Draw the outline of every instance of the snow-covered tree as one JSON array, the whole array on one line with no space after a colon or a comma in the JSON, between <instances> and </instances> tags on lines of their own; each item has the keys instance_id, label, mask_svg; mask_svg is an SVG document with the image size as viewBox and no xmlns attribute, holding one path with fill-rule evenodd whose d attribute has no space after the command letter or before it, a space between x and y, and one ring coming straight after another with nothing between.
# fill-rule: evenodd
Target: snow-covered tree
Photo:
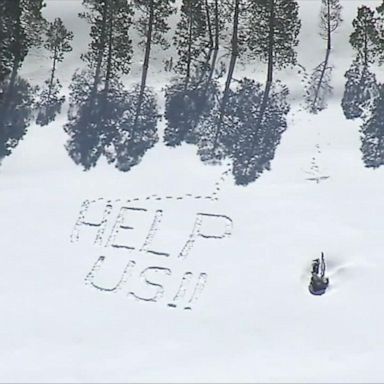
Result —
<instances>
[{"instance_id":1,"label":"snow-covered tree","mask_svg":"<svg viewBox=\"0 0 384 384\"><path fill-rule=\"evenodd\" d=\"M56 75L57 64L63 62L65 53L72 51L70 43L73 38L73 33L67 30L60 18L56 18L53 23L50 23L48 27L46 40L44 44L44 48L49 51L52 62L50 77L45 83L45 86L40 93L37 107L38 111L36 122L41 125L45 125L54 120L57 113L60 113L62 104L66 100L62 94L60 97L61 84Z\"/></svg>"},{"instance_id":2,"label":"snow-covered tree","mask_svg":"<svg viewBox=\"0 0 384 384\"><path fill-rule=\"evenodd\" d=\"M298 35L300 31L301 25L298 15L298 4L296 0L258 0L249 2L249 17L248 26L249 30L247 42L251 55L256 58L268 64L268 68L267 81L273 81L273 68L283 68L296 63L296 48L298 44Z\"/></svg>"},{"instance_id":3,"label":"snow-covered tree","mask_svg":"<svg viewBox=\"0 0 384 384\"><path fill-rule=\"evenodd\" d=\"M341 105L345 116L348 119L353 119L365 116L372 108L372 104L378 95L379 93L379 86L375 74L370 71L369 67L357 59L353 63L345 75L346 81L345 89Z\"/></svg>"},{"instance_id":4,"label":"snow-covered tree","mask_svg":"<svg viewBox=\"0 0 384 384\"><path fill-rule=\"evenodd\" d=\"M178 59L175 68L178 73L185 76L187 86L188 82L193 74L193 69L199 68L204 61L209 49L210 39L207 27L207 14L204 0L183 0L181 7L181 13L180 20L177 25L174 39L174 43L177 49L178 55Z\"/></svg>"},{"instance_id":5,"label":"snow-covered tree","mask_svg":"<svg viewBox=\"0 0 384 384\"><path fill-rule=\"evenodd\" d=\"M363 125L361 129L362 139L361 137L362 142L361 149L365 166L371 168L377 168L384 165L384 85L380 86L379 96L375 99L370 116Z\"/></svg>"},{"instance_id":6,"label":"snow-covered tree","mask_svg":"<svg viewBox=\"0 0 384 384\"><path fill-rule=\"evenodd\" d=\"M366 6L359 7L357 17L353 21L354 30L350 37L350 43L356 52L359 59L366 65L375 62L376 58L380 53L380 45L379 32L377 28L377 18L374 11Z\"/></svg>"},{"instance_id":7,"label":"snow-covered tree","mask_svg":"<svg viewBox=\"0 0 384 384\"><path fill-rule=\"evenodd\" d=\"M30 49L40 45L46 23L41 13L44 6L43 0L14 0L0 2L0 124L0 160L5 156L9 155L26 133L32 117L36 89L18 75L19 70Z\"/></svg>"},{"instance_id":8,"label":"snow-covered tree","mask_svg":"<svg viewBox=\"0 0 384 384\"><path fill-rule=\"evenodd\" d=\"M320 34L323 39L327 40L327 49L331 50L332 44L332 33L338 29L341 24L343 20L341 15L342 9L341 5L340 0L322 0L320 15Z\"/></svg>"},{"instance_id":9,"label":"snow-covered tree","mask_svg":"<svg viewBox=\"0 0 384 384\"><path fill-rule=\"evenodd\" d=\"M89 51L81 57L87 65L87 70L79 71L75 74L71 85L70 106L67 123L65 129L69 136L67 147L68 152L75 162L82 165L86 169L95 166L100 156L105 154L106 148L110 145L113 135L117 135L115 128L119 125L115 122L123 118L125 106L125 94L119 79L124 74L129 74L132 54L132 42L129 35L129 29L132 24L133 9L131 3L127 0L83 0L86 11L79 15L91 24Z\"/></svg>"}]
</instances>

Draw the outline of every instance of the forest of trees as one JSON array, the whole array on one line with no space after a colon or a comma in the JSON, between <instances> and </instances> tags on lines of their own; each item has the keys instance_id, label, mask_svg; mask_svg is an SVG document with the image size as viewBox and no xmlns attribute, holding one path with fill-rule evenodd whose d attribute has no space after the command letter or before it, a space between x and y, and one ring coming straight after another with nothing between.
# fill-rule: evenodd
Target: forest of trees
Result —
<instances>
[{"instance_id":1,"label":"forest of trees","mask_svg":"<svg viewBox=\"0 0 384 384\"><path fill-rule=\"evenodd\" d=\"M363 160L366 167L373 168L377 168L384 165L384 84L379 83L373 70L373 67L383 68L384 62L384 1L383 4L375 9L364 6L358 8L356 17L353 21L353 26L354 30L350 36L350 43L354 51L355 57L350 67L345 75L346 79L345 89L342 101L342 106L346 119L362 118L361 133L361 148Z\"/></svg>"},{"instance_id":2,"label":"forest of trees","mask_svg":"<svg viewBox=\"0 0 384 384\"><path fill-rule=\"evenodd\" d=\"M167 126L165 134L165 142L173 147L184 142L197 145L200 158L205 162L213 164L218 163L227 158L232 160L234 177L237 184L245 185L257 179L264 170L269 168L282 134L287 126L285 118L289 110L287 99L288 89L273 79L275 71L284 68L295 65L297 58L296 50L301 23L298 17L298 5L296 1L288 0L281 0L250 2L243 0L235 0L231 2L215 1L210 4L201 0L199 8L188 8L192 1L183 1L182 20L177 26L176 35L176 42L179 54L177 69L181 72L177 81L166 89L166 110ZM237 87L233 89L235 69L240 60L247 60L261 66L261 71L267 72L264 86L251 79L245 78L236 81ZM218 85L222 73L216 70L218 49L223 50L229 56L223 89ZM193 16L197 9L200 13L199 24L193 28ZM193 48L193 43L200 40L199 49ZM204 2L206 6L206 11L204 16ZM181 41L180 36L186 37Z\"/></svg>"},{"instance_id":3,"label":"forest of trees","mask_svg":"<svg viewBox=\"0 0 384 384\"><path fill-rule=\"evenodd\" d=\"M15 0L1 2L0 17L0 128L0 163L3 157L10 155L26 133L33 116L33 108L36 97L37 89L30 84L28 80L19 76L19 71L30 49L42 44L41 35L46 23L42 16L43 1Z\"/></svg>"},{"instance_id":4,"label":"forest of trees","mask_svg":"<svg viewBox=\"0 0 384 384\"><path fill-rule=\"evenodd\" d=\"M168 147L176 147L185 143L196 147L197 154L204 163L217 164L230 160L235 183L246 185L256 180L265 170L269 170L277 148L288 125L287 116L290 109L289 88L278 79L280 71L290 72L299 63L297 51L301 26L299 15L299 0L82 0L83 11L79 15L79 20L88 24L90 31L88 49L81 56L81 65L72 76L68 97L59 77L67 57L73 54L74 35L59 17L49 21L44 18L44 0L0 0L0 161L12 153L32 123L49 128L67 104L67 121L64 126L68 139L65 146L70 158L85 170L95 167L102 157L121 171L130 171L161 139ZM354 53L354 59L345 75L346 81L341 105L346 119L361 119L362 157L366 166L376 168L384 164L384 86L377 81L375 71L384 65L384 2L375 8L360 6L357 10L349 43ZM318 16L319 34L324 43L324 58L308 77L303 101L308 112L315 114L325 109L332 92L332 64L334 35L343 24L341 0L318 0L320 12ZM19 74L26 59L32 50L49 58L45 81L36 87ZM165 52L163 63L170 79L164 90L164 113L155 87L157 80L153 70L159 52ZM265 78L237 77L238 68L245 64L257 70ZM162 118L166 127L160 137L159 126ZM140 63L140 73L133 73L134 63Z\"/></svg>"}]
</instances>

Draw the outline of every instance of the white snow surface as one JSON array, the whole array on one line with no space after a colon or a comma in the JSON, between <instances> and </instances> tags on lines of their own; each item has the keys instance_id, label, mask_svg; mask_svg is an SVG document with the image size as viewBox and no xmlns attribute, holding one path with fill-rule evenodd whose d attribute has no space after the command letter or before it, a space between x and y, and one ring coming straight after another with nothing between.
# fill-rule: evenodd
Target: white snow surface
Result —
<instances>
[{"instance_id":1,"label":"white snow surface","mask_svg":"<svg viewBox=\"0 0 384 384\"><path fill-rule=\"evenodd\" d=\"M362 4L374 6L380 2L344 0L344 23L336 35L333 56L335 94L327 110L311 116L299 105L303 85L288 72L277 75L289 85L292 97L288 126L270 170L248 187L235 186L232 177L226 177L221 186L218 201L193 197L211 195L227 166L205 166L196 155L196 148L187 145L174 149L167 148L160 142L145 155L142 162L128 173L122 173L104 162L88 172L83 171L72 162L64 147L66 136L62 128L66 120L65 112L48 127L31 126L25 138L10 157L4 160L0 169L0 305L2 309L0 332L0 382L384 382L384 294L382 276L384 270L383 201L384 169L370 170L365 168L360 154L359 121L346 121L339 105L345 80L343 75L353 60L348 38L357 7ZM76 17L81 1L49 0L45 13L47 18L62 17L69 28L75 30L76 48L59 70L65 84L69 84L73 72L79 64L79 54L86 49L86 27ZM319 2L302 0L300 4L303 26L298 60L309 70L322 60L325 44L317 34ZM81 205L86 199L101 199L91 204L86 220L100 220L109 199L112 207L101 246L93 244L98 228L80 225L79 240L71 242L71 234L78 218ZM311 260L319 256L321 251L325 252L331 286L325 295L316 298L308 293ZM126 224L135 229L121 231L118 240L137 249L116 249L106 243L122 206L148 211L127 210ZM130 259L136 263L119 290L105 293L84 282L100 255L106 260L95 276L94 283L104 287L114 287ZM164 295L155 302L137 301L130 292L150 298L158 288L144 283L139 274L147 267L169 268L151 280L164 286ZM230 236L219 238L197 237L186 258L178 257L198 218L202 218L201 233L221 237L230 218L233 223ZM162 210L163 218L150 249L170 253L168 257L140 251L157 210ZM23 67L23 75L38 84L46 75L32 57ZM175 308L170 307L185 272L194 274L186 295ZM207 282L199 297L188 310L184 309L201 272L206 274ZM330 177L319 184L309 180L312 156L316 158L322 176ZM149 83L159 91L166 83L153 65ZM239 65L238 78L246 70ZM178 201L165 196L184 197ZM246 75L255 76L253 67Z\"/></svg>"}]
</instances>

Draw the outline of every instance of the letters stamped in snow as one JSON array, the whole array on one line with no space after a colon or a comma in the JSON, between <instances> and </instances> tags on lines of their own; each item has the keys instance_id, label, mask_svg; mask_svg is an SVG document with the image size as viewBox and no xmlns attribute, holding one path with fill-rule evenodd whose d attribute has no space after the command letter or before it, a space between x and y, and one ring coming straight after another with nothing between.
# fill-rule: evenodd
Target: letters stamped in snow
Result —
<instances>
[{"instance_id":1,"label":"letters stamped in snow","mask_svg":"<svg viewBox=\"0 0 384 384\"><path fill-rule=\"evenodd\" d=\"M142 203L136 202L124 203L120 200L111 201L102 198L97 200L85 200L82 205L71 235L71 243L86 241L104 249L108 256L99 255L94 262L85 278L86 284L100 292L109 293L121 292L132 298L142 302L163 303L169 308L183 308L190 311L200 297L208 281L208 276L207 272L184 270L181 274L175 272L193 253L193 249L199 242L224 240L232 234L233 222L231 218L223 214L208 212L197 212L193 215L186 217L181 214L180 219L188 222L189 231L179 235L182 241L176 248L171 246L172 238L166 227L167 212L162 209L151 209L144 207ZM123 264L115 262L118 254L126 256ZM171 232L178 232L177 228L173 227Z\"/></svg>"}]
</instances>

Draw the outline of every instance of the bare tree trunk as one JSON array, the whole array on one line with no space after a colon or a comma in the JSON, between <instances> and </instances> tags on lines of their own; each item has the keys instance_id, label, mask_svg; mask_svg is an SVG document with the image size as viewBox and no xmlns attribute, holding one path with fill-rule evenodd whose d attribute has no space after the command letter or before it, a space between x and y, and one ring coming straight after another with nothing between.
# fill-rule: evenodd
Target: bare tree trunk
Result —
<instances>
[{"instance_id":1,"label":"bare tree trunk","mask_svg":"<svg viewBox=\"0 0 384 384\"><path fill-rule=\"evenodd\" d=\"M330 4L330 0L327 0L327 50L331 51L331 37L332 33L331 28L331 17Z\"/></svg>"},{"instance_id":2,"label":"bare tree trunk","mask_svg":"<svg viewBox=\"0 0 384 384\"><path fill-rule=\"evenodd\" d=\"M267 82L272 82L273 78L274 56L274 49L275 41L274 43L275 25L275 0L270 0L270 9L269 30L269 36L268 57L268 63Z\"/></svg>"},{"instance_id":3,"label":"bare tree trunk","mask_svg":"<svg viewBox=\"0 0 384 384\"><path fill-rule=\"evenodd\" d=\"M212 61L211 69L209 77L209 81L213 80L212 79L217 60L220 42L220 35L219 14L219 9L218 0L215 0L215 36L214 53Z\"/></svg>"},{"instance_id":4,"label":"bare tree trunk","mask_svg":"<svg viewBox=\"0 0 384 384\"><path fill-rule=\"evenodd\" d=\"M96 68L93 87L91 93L91 104L92 104L97 91L97 87L98 87L100 81L102 64L103 60L104 52L106 41L105 34L106 36L106 29L108 10L108 2L105 2L104 5L102 19L102 27L100 39L101 44L101 47L98 53Z\"/></svg>"},{"instance_id":5,"label":"bare tree trunk","mask_svg":"<svg viewBox=\"0 0 384 384\"><path fill-rule=\"evenodd\" d=\"M232 80L236 64L239 53L238 40L239 17L240 11L240 0L235 0L235 8L233 20L233 29L231 45L231 57L227 76L222 100L220 110L220 114L213 145L213 149L217 146L224 118L225 113L225 109L228 102L229 96L230 87Z\"/></svg>"},{"instance_id":6,"label":"bare tree trunk","mask_svg":"<svg viewBox=\"0 0 384 384\"><path fill-rule=\"evenodd\" d=\"M212 58L212 63L211 61L209 75L207 81L207 85L206 92L211 81L212 80L218 56L219 46L220 41L219 18L219 13L218 0L215 0L215 22L214 20L215 28L215 36L214 41L212 38L212 44L210 48L206 63L208 67L210 59ZM204 77L202 76L201 80ZM212 52L213 52L213 56L212 56Z\"/></svg>"},{"instance_id":7,"label":"bare tree trunk","mask_svg":"<svg viewBox=\"0 0 384 384\"><path fill-rule=\"evenodd\" d=\"M322 71L320 76L318 85L316 91L314 100L312 104L312 109L313 111L316 107L317 102L320 92L321 88L328 65L330 53L331 52L330 49L327 49L326 54L325 61L324 59Z\"/></svg>"},{"instance_id":8,"label":"bare tree trunk","mask_svg":"<svg viewBox=\"0 0 384 384\"><path fill-rule=\"evenodd\" d=\"M219 7L218 0L215 0L215 49L219 50L220 27L219 22Z\"/></svg>"},{"instance_id":9,"label":"bare tree trunk","mask_svg":"<svg viewBox=\"0 0 384 384\"><path fill-rule=\"evenodd\" d=\"M214 44L213 37L212 25L211 21L209 5L208 0L205 0L205 6L207 22L207 26L209 39L210 43L209 44L210 50L213 49Z\"/></svg>"},{"instance_id":10,"label":"bare tree trunk","mask_svg":"<svg viewBox=\"0 0 384 384\"><path fill-rule=\"evenodd\" d=\"M150 56L152 43L152 39L154 19L154 4L153 0L149 0L149 13L147 33L146 40L146 44L144 60L142 74L140 89L138 100L133 127L135 129L140 115L143 101L147 78L149 66Z\"/></svg>"},{"instance_id":11,"label":"bare tree trunk","mask_svg":"<svg viewBox=\"0 0 384 384\"><path fill-rule=\"evenodd\" d=\"M53 57L53 60L51 74L49 83L48 88L48 102L49 104L52 93L53 86L55 75L56 67L58 58L57 55L57 46L55 46Z\"/></svg>"},{"instance_id":12,"label":"bare tree trunk","mask_svg":"<svg viewBox=\"0 0 384 384\"><path fill-rule=\"evenodd\" d=\"M189 15L189 24L188 29L189 27L188 36L188 49L186 77L185 84L185 89L187 89L190 80L191 74L192 53L192 43L193 23L193 19L192 4L190 4Z\"/></svg>"},{"instance_id":13,"label":"bare tree trunk","mask_svg":"<svg viewBox=\"0 0 384 384\"><path fill-rule=\"evenodd\" d=\"M322 85L327 69L332 46L332 42L331 17L330 0L327 0L327 47L326 54L318 84L317 88L316 89L315 96L314 100L312 104L312 111L316 110L316 107Z\"/></svg>"},{"instance_id":14,"label":"bare tree trunk","mask_svg":"<svg viewBox=\"0 0 384 384\"><path fill-rule=\"evenodd\" d=\"M114 22L113 10L111 10L109 20L108 42L108 52L107 65L104 90L105 98L105 100L108 96L109 89L110 87L110 83L112 72L112 67L113 45L113 20Z\"/></svg>"},{"instance_id":15,"label":"bare tree trunk","mask_svg":"<svg viewBox=\"0 0 384 384\"><path fill-rule=\"evenodd\" d=\"M274 56L274 48L275 43L274 39L275 31L275 0L270 0L269 30L268 61L267 78L266 85L264 90L263 97L259 111L259 114L255 132L255 136L260 129L264 115L266 110L270 92L273 80Z\"/></svg>"}]
</instances>

